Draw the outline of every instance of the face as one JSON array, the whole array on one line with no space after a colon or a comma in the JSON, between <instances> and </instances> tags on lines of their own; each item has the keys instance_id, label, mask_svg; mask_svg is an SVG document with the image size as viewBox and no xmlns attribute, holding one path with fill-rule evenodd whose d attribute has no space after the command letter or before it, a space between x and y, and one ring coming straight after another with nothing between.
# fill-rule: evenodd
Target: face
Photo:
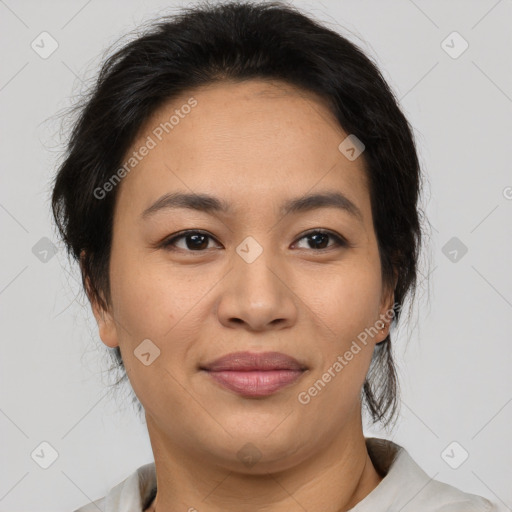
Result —
<instances>
[{"instance_id":1,"label":"face","mask_svg":"<svg viewBox=\"0 0 512 512\"><path fill-rule=\"evenodd\" d=\"M284 469L360 430L360 394L375 344L388 336L384 318L394 301L383 285L380 262L362 156L350 161L337 147L347 137L320 98L282 83L255 80L242 83L223 82L195 90L162 106L144 126L125 159L137 152L137 162L119 185L113 228L110 273L112 304L107 313L93 306L103 342L112 348L119 345L130 382L145 410L152 444L230 469L242 470L241 457L245 450L257 450L262 459L251 472ZM270 355L269 359L234 358L248 367L211 366L216 359L235 352L263 353L276 352L292 357L298 366Z\"/></svg>"}]
</instances>

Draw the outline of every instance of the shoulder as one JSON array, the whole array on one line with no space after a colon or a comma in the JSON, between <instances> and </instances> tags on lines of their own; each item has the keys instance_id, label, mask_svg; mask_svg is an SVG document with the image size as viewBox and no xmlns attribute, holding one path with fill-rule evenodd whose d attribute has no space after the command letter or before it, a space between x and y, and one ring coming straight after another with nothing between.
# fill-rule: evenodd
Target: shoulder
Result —
<instances>
[{"instance_id":1,"label":"shoulder","mask_svg":"<svg viewBox=\"0 0 512 512\"><path fill-rule=\"evenodd\" d=\"M105 502L106 498L102 498L95 501L85 505L73 511L74 512L98 512L98 510L105 510Z\"/></svg>"},{"instance_id":2,"label":"shoulder","mask_svg":"<svg viewBox=\"0 0 512 512\"><path fill-rule=\"evenodd\" d=\"M156 485L156 480L155 465L153 461L140 467L125 479L110 489L107 495L101 498L87 504L72 512L98 512L99 509L103 512L119 512L122 510L129 510L135 512L142 512L145 503Z\"/></svg>"},{"instance_id":3,"label":"shoulder","mask_svg":"<svg viewBox=\"0 0 512 512\"><path fill-rule=\"evenodd\" d=\"M465 492L455 487L437 480L430 480L424 497L418 501L422 506L421 510L436 512L494 512L497 510L490 501L483 497L473 494Z\"/></svg>"},{"instance_id":4,"label":"shoulder","mask_svg":"<svg viewBox=\"0 0 512 512\"><path fill-rule=\"evenodd\" d=\"M404 448L388 440L375 438L366 438L366 444L372 461L381 473L385 475L377 487L352 510L356 512L364 512L371 510L383 510L407 512L496 512L494 505L486 498L465 492L451 485L447 484L428 476Z\"/></svg>"}]
</instances>

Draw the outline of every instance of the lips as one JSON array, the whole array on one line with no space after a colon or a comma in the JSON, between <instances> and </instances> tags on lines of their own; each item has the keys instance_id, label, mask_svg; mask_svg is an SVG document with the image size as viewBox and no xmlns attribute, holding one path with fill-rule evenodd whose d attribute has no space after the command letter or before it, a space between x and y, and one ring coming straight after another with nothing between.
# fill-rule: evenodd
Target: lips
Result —
<instances>
[{"instance_id":1,"label":"lips","mask_svg":"<svg viewBox=\"0 0 512 512\"><path fill-rule=\"evenodd\" d=\"M216 383L229 390L246 397L262 397L270 395L285 387L290 385L297 381L308 368L304 365L298 362L295 358L279 352L266 352L262 353L246 352L236 352L222 357L201 367Z\"/></svg>"},{"instance_id":2,"label":"lips","mask_svg":"<svg viewBox=\"0 0 512 512\"><path fill-rule=\"evenodd\" d=\"M212 362L205 365L201 368L208 371L248 371L295 370L304 370L307 368L294 358L283 353L277 352L265 352L261 353L249 352L235 352L222 357Z\"/></svg>"}]
</instances>

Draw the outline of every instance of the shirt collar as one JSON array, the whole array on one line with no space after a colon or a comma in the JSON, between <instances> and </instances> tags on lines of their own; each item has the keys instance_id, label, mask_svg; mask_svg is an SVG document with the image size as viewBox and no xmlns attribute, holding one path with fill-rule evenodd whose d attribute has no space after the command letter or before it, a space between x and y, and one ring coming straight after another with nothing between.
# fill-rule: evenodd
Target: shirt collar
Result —
<instances>
[{"instance_id":1,"label":"shirt collar","mask_svg":"<svg viewBox=\"0 0 512 512\"><path fill-rule=\"evenodd\" d=\"M396 489L397 479L403 479L403 472L399 469L405 464L411 469L410 460L403 460L409 457L403 448L388 440L370 437L365 439L368 452L376 470L384 477L377 487L349 512L359 512L363 510L360 506L365 508L376 500L382 505L383 496L394 497L392 490ZM139 467L130 477L113 489L109 496L111 504L107 501L106 512L124 512L124 510L133 510L137 512L142 512L151 503L156 491L156 470L154 462ZM420 467L415 467L414 473L421 471ZM399 461L399 467L393 464Z\"/></svg>"},{"instance_id":2,"label":"shirt collar","mask_svg":"<svg viewBox=\"0 0 512 512\"><path fill-rule=\"evenodd\" d=\"M429 477L411 457L405 449L389 440L369 437L365 439L368 452L374 466L383 478L378 485L349 512L364 512L382 510L398 510L405 512L423 510L437 510L445 504L455 504L464 506L459 510L472 511L490 511L492 504L484 498L463 492L456 488ZM104 507L105 512L141 512L149 506L155 494L157 483L155 466L153 462L141 466L125 480L112 489L105 498ZM88 512L94 509L86 507L75 512Z\"/></svg>"}]
</instances>

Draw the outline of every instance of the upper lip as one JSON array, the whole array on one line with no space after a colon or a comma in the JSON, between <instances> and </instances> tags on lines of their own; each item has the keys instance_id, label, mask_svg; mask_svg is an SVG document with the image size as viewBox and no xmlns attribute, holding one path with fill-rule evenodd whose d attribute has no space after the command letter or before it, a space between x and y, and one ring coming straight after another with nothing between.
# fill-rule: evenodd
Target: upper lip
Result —
<instances>
[{"instance_id":1,"label":"upper lip","mask_svg":"<svg viewBox=\"0 0 512 512\"><path fill-rule=\"evenodd\" d=\"M294 358L283 353L277 352L236 352L225 355L199 368L210 371L250 371L293 370L306 370L306 366L302 364Z\"/></svg>"}]
</instances>

